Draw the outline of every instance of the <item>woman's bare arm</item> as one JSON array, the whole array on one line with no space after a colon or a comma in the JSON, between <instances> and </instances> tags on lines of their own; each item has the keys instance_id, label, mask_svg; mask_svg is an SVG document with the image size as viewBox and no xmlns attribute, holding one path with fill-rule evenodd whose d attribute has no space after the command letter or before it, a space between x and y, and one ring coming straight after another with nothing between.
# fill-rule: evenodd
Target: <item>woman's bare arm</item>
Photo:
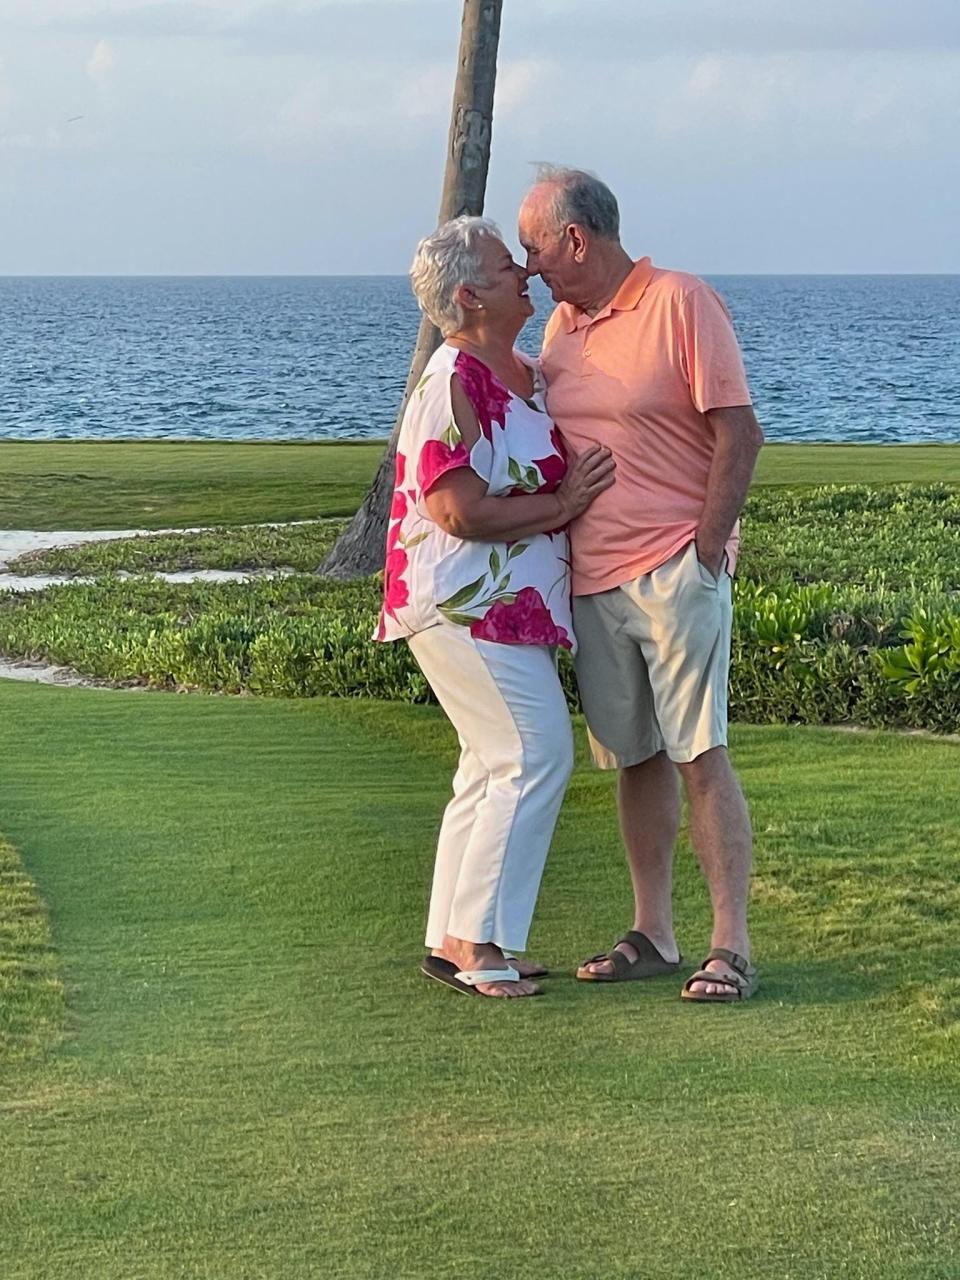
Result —
<instances>
[{"instance_id":1,"label":"woman's bare arm","mask_svg":"<svg viewBox=\"0 0 960 1280\"><path fill-rule=\"evenodd\" d=\"M454 469L441 476L424 499L430 517L446 532L460 539L486 541L512 541L561 528L587 508L596 497L614 482L614 462L608 450L596 444L572 459L564 480L554 493L544 494L494 496L488 495L486 482L468 467ZM456 374L451 378L451 395L455 420L466 449L471 450L480 436L479 421Z\"/></svg>"}]
</instances>

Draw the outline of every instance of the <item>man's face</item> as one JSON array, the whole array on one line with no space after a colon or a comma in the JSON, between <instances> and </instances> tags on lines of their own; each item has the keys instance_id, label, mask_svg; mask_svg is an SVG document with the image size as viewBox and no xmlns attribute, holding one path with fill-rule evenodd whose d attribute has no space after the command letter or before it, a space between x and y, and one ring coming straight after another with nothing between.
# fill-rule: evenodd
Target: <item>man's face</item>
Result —
<instances>
[{"instance_id":1,"label":"man's face","mask_svg":"<svg viewBox=\"0 0 960 1280\"><path fill-rule=\"evenodd\" d=\"M549 193L542 188L535 188L528 194L521 207L519 217L519 240L526 253L526 270L531 275L540 275L556 302L571 300L576 296L576 284L580 274L580 265L575 261L572 243L565 228L557 229L548 207Z\"/></svg>"}]
</instances>

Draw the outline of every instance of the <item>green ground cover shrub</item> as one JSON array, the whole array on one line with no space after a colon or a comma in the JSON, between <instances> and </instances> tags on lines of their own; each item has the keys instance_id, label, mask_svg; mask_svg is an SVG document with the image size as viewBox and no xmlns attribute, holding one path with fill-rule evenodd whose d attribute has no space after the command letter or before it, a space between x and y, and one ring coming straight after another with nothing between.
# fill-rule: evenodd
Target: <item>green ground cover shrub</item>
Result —
<instances>
[{"instance_id":1,"label":"green ground cover shrub","mask_svg":"<svg viewBox=\"0 0 960 1280\"><path fill-rule=\"evenodd\" d=\"M104 578L98 584L60 586L34 596L0 596L0 652L70 666L95 678L173 688L292 697L316 696L373 697L415 703L431 701L430 691L404 644L376 645L370 640L377 619L378 583L374 580L344 585L299 575L245 583L175 585L140 579ZM746 580L735 583L734 641L730 699L732 718L761 723L855 723L955 731L960 725L960 604L948 596L828 585L767 587ZM578 706L571 662L561 655L561 676L572 708Z\"/></svg>"},{"instance_id":2,"label":"green ground cover shrub","mask_svg":"<svg viewBox=\"0 0 960 1280\"><path fill-rule=\"evenodd\" d=\"M944 485L755 490L744 518L744 545L735 592L731 713L733 718L762 723L855 724L960 730L960 541L960 490ZM372 644L379 601L379 581L336 584L306 574L278 580L230 584L169 585L145 578L102 577L96 584L57 587L35 596L0 596L0 652L70 666L92 677L154 686L279 696L369 696L416 703L430 700L430 692L405 646ZM105 562L114 567L266 567L317 562L336 532L335 522L284 530L232 529L200 541L194 535L109 544L63 555L59 568L90 573ZM561 675L572 707L578 705L571 664L561 655Z\"/></svg>"},{"instance_id":3,"label":"green ground cover shrub","mask_svg":"<svg viewBox=\"0 0 960 1280\"><path fill-rule=\"evenodd\" d=\"M952 590L960 589L960 488L948 485L901 484L884 486L850 485L803 489L758 486L751 495L745 512L740 576L770 583L785 579L802 584L821 581L906 587L940 585ZM10 565L13 573L97 576L117 572L186 571L206 568L231 570L288 568L311 573L326 554L345 521L333 518L297 525L278 527L240 525L199 533L154 535L29 553Z\"/></svg>"},{"instance_id":4,"label":"green ground cover shrub","mask_svg":"<svg viewBox=\"0 0 960 1280\"><path fill-rule=\"evenodd\" d=\"M823 486L809 489L756 487L749 498L743 521L743 551L739 571L741 576L772 583L785 578L798 583L827 582L929 589L940 586L950 590L960 590L960 487L943 484L931 485L901 484L882 486L859 485Z\"/></svg>"},{"instance_id":5,"label":"green ground cover shrub","mask_svg":"<svg viewBox=\"0 0 960 1280\"><path fill-rule=\"evenodd\" d=\"M279 579L239 583L169 584L148 579L105 577L97 583L60 586L35 595L0 597L0 650L27 658L67 665L95 678L167 688L187 687L226 693L248 692L272 696L368 696L412 702L427 701L427 687L403 646L377 646L370 640L377 621L378 597L374 582L339 584L303 574Z\"/></svg>"}]
</instances>

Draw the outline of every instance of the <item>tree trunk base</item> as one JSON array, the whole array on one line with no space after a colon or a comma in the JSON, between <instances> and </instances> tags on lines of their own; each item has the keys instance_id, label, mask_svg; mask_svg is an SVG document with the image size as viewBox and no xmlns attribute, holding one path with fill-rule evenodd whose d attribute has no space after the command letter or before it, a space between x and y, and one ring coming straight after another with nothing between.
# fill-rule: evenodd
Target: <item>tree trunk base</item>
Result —
<instances>
[{"instance_id":1,"label":"tree trunk base","mask_svg":"<svg viewBox=\"0 0 960 1280\"><path fill-rule=\"evenodd\" d=\"M321 576L340 581L347 581L369 576L384 568L387 527L394 485L395 467L395 435L379 465L372 484L352 520L340 535L318 570Z\"/></svg>"}]
</instances>

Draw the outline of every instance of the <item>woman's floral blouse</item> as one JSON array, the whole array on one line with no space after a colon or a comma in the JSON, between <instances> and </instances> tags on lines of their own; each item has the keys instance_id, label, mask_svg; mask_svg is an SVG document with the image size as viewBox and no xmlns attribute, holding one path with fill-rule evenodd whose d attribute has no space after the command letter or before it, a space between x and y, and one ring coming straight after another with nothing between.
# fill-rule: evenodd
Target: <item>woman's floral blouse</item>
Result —
<instances>
[{"instance_id":1,"label":"woman's floral blouse","mask_svg":"<svg viewBox=\"0 0 960 1280\"><path fill-rule=\"evenodd\" d=\"M467 465L488 483L488 493L498 496L556 491L566 472L566 453L559 433L544 409L542 380L535 363L518 352L518 357L534 369L536 391L530 403L510 392L481 361L445 343L434 354L408 404L398 440L395 487L388 528L382 611L376 640L393 641L441 623L467 627L476 638L502 643L575 647L571 618L569 551L566 531L538 534L513 543L461 540L443 531L430 517L423 499L442 474ZM452 415L450 382L455 371L478 417L482 435L469 452Z\"/></svg>"}]
</instances>

